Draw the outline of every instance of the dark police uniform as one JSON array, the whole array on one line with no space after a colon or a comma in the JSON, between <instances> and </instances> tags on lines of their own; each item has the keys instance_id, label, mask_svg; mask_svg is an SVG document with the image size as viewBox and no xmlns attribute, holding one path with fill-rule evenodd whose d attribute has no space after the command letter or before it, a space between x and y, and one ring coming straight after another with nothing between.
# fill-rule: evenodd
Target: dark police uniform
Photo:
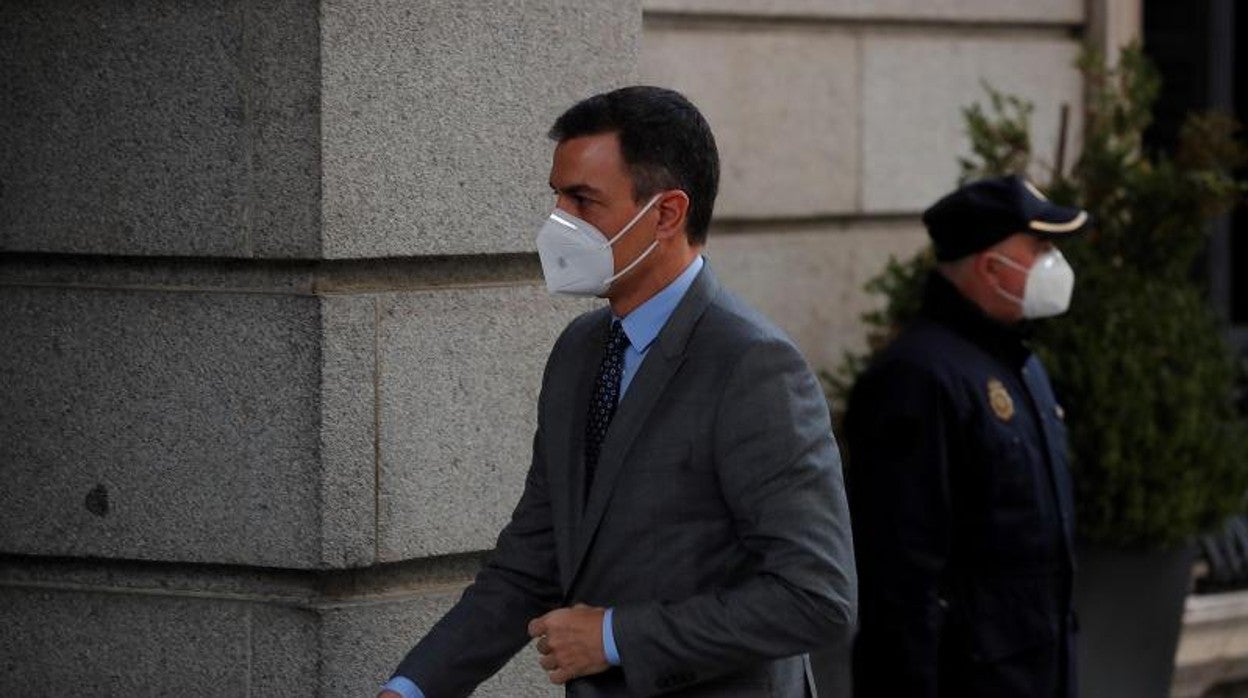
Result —
<instances>
[{"instance_id":1,"label":"dark police uniform","mask_svg":"<svg viewBox=\"0 0 1248 698\"><path fill-rule=\"evenodd\" d=\"M1045 370L1014 329L990 319L938 272L928 279L921 315L873 361L851 392L845 425L848 458L847 479L860 581L860 630L854 647L854 694L860 698L1075 696L1072 595L1074 513L1063 417ZM942 239L929 223L940 256Z\"/></svg>"}]
</instances>

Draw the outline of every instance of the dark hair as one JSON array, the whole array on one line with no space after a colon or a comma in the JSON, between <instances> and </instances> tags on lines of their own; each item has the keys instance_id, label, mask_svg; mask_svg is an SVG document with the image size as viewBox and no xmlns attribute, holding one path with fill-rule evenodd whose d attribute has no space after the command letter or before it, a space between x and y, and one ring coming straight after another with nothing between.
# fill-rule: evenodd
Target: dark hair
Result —
<instances>
[{"instance_id":1,"label":"dark hair","mask_svg":"<svg viewBox=\"0 0 1248 698\"><path fill-rule=\"evenodd\" d=\"M570 108L557 119L547 135L558 143L577 137L610 133L617 133L622 156L629 169L635 198L638 203L665 189L681 189L689 196L690 204L687 219L687 237L692 244L705 243L718 185L719 167L717 148L709 125L696 107L677 91L651 86L631 86L587 98Z\"/></svg>"}]
</instances>

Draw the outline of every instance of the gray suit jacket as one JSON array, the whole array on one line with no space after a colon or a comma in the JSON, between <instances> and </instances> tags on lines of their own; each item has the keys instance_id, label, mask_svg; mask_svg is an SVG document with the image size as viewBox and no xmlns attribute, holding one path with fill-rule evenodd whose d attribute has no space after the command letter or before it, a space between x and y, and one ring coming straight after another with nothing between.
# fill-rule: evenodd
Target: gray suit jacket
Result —
<instances>
[{"instance_id":1,"label":"gray suit jacket","mask_svg":"<svg viewBox=\"0 0 1248 698\"><path fill-rule=\"evenodd\" d=\"M606 307L574 319L556 342L544 374L532 462L523 495L490 560L457 604L404 659L397 673L413 679L430 698L467 695L528 642L527 623L554 608L579 603L614 607L614 632L623 667L569 683L567 694L574 697L675 695L686 696L798 697L808 695L809 650L844 642L855 621L856 579L840 462L821 388L790 339L719 285L708 267L701 272L650 349L619 406L604 441L591 491L584 492L583 463L584 421L610 318Z\"/></svg>"}]
</instances>

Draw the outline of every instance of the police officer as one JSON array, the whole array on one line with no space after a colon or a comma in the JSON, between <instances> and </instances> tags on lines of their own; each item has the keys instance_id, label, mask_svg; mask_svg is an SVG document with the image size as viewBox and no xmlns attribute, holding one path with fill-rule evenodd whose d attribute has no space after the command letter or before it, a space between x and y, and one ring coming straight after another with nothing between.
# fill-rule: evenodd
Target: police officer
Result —
<instances>
[{"instance_id":1,"label":"police officer","mask_svg":"<svg viewBox=\"0 0 1248 698\"><path fill-rule=\"evenodd\" d=\"M943 198L923 214L939 265L927 281L920 315L872 363L851 392L846 419L849 494L860 577L860 628L854 650L854 693L861 698L1074 696L1071 595L1073 512L1063 415L1042 365L1025 344L1019 328L1023 320L1062 314L1069 304L1075 275L1053 243L1079 232L1089 220L1085 211L1055 205L1023 177L1012 176L974 181Z\"/></svg>"}]
</instances>

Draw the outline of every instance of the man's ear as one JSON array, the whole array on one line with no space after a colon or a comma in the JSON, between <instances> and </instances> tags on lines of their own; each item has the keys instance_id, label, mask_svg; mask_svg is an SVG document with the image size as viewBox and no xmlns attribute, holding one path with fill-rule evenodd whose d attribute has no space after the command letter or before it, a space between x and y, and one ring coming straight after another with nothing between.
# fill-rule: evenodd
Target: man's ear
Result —
<instances>
[{"instance_id":1,"label":"man's ear","mask_svg":"<svg viewBox=\"0 0 1248 698\"><path fill-rule=\"evenodd\" d=\"M687 194L682 190L671 190L664 193L654 207L659 211L659 220L656 231L656 239L668 239L686 234L686 225L690 200Z\"/></svg>"},{"instance_id":2,"label":"man's ear","mask_svg":"<svg viewBox=\"0 0 1248 698\"><path fill-rule=\"evenodd\" d=\"M997 269L1002 263L995 258L989 250L984 250L973 254L975 255L970 265L973 276L984 284L992 284L997 286L1001 285Z\"/></svg>"}]
</instances>

